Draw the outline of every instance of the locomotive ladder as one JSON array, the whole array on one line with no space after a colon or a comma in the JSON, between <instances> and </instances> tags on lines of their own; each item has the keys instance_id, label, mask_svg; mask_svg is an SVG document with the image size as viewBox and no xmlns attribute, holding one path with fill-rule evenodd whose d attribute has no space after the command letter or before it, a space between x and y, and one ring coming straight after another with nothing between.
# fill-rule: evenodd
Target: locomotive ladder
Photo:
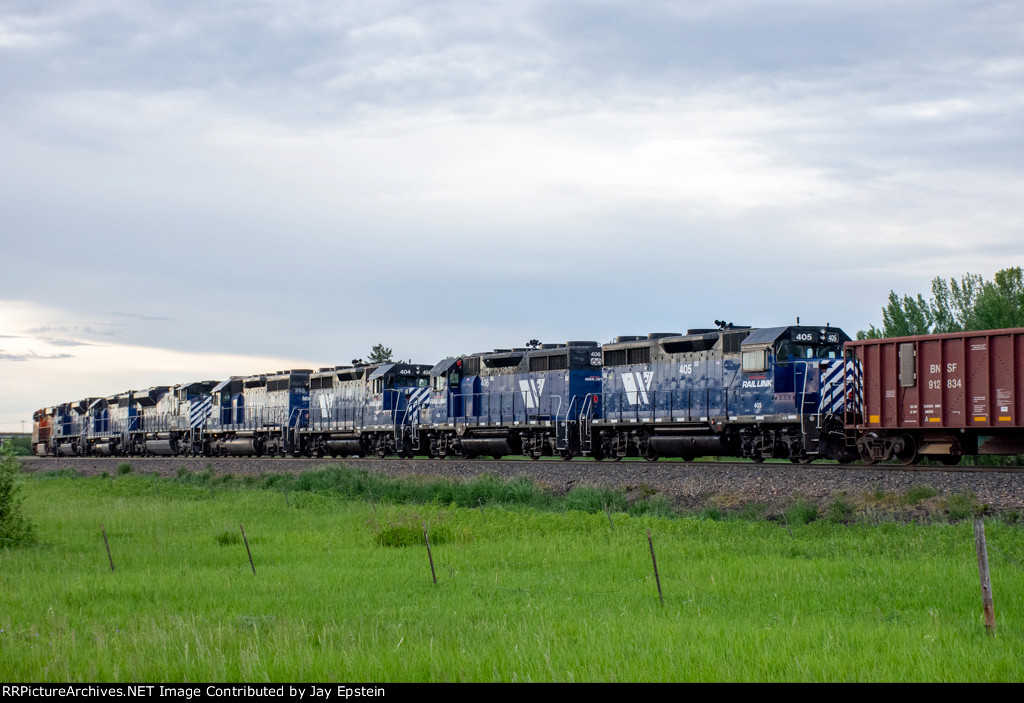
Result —
<instances>
[{"instance_id":1,"label":"locomotive ladder","mask_svg":"<svg viewBox=\"0 0 1024 703\"><path fill-rule=\"evenodd\" d=\"M800 405L799 409L800 425L801 434L808 454L818 454L820 447L819 437L817 433L812 438L806 424L806 418L808 414L807 383L809 374L808 371L808 362L802 362L803 370L803 376ZM818 408L812 403L810 407L811 412L818 414ZM820 424L820 416L819 416L816 424Z\"/></svg>"},{"instance_id":2,"label":"locomotive ladder","mask_svg":"<svg viewBox=\"0 0 1024 703\"><path fill-rule=\"evenodd\" d=\"M591 448L591 417L593 410L592 402L594 397L588 393L582 403L576 420L577 428L577 435L579 439L579 448L581 452L589 452ZM570 419L573 409L577 405L578 396L574 395L570 401L563 420L558 419L560 413L556 414L556 449L561 450L569 449L571 441L570 430Z\"/></svg>"},{"instance_id":3,"label":"locomotive ladder","mask_svg":"<svg viewBox=\"0 0 1024 703\"><path fill-rule=\"evenodd\" d=\"M579 425L579 431L580 447L581 453L589 453L592 449L592 427L593 403L594 395L588 393L583 403L578 421Z\"/></svg>"},{"instance_id":4,"label":"locomotive ladder","mask_svg":"<svg viewBox=\"0 0 1024 703\"><path fill-rule=\"evenodd\" d=\"M410 439L410 448L414 451L419 451L418 412L412 413L407 408L400 414L397 409L393 410L393 415L394 437L396 450L401 451L404 447L404 441L407 430L405 420L408 416L409 420L408 432Z\"/></svg>"}]
</instances>

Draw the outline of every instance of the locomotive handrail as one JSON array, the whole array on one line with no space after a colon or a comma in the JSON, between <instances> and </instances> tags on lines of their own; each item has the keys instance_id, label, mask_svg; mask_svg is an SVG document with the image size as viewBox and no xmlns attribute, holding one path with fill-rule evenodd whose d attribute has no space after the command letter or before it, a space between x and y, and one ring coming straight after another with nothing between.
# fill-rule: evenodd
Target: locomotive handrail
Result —
<instances>
[{"instance_id":1,"label":"locomotive handrail","mask_svg":"<svg viewBox=\"0 0 1024 703\"><path fill-rule=\"evenodd\" d=\"M586 437L586 447L590 449L591 436L589 424L593 410L593 402L595 395L587 393L579 413L578 420L581 448L583 448L584 442L584 428L587 428ZM568 421L566 424L566 435L565 439L568 443Z\"/></svg>"},{"instance_id":2,"label":"locomotive handrail","mask_svg":"<svg viewBox=\"0 0 1024 703\"><path fill-rule=\"evenodd\" d=\"M800 421L800 430L803 437L807 437L807 432L805 428L805 408L807 392L808 366L808 362L796 359L794 359L794 373L797 364L802 364L804 368L800 402L798 410Z\"/></svg>"},{"instance_id":3,"label":"locomotive handrail","mask_svg":"<svg viewBox=\"0 0 1024 703\"><path fill-rule=\"evenodd\" d=\"M567 407L566 411L565 430L565 434L563 439L568 442L569 437L568 420L573 408L575 405L577 400L577 396L573 395ZM556 414L556 433L557 429L559 420Z\"/></svg>"},{"instance_id":4,"label":"locomotive handrail","mask_svg":"<svg viewBox=\"0 0 1024 703\"><path fill-rule=\"evenodd\" d=\"M343 398L326 407L320 407L310 408L310 416L309 429L316 431L328 431L351 430L361 428L366 424L363 422L365 406L364 398Z\"/></svg>"},{"instance_id":5,"label":"locomotive handrail","mask_svg":"<svg viewBox=\"0 0 1024 703\"><path fill-rule=\"evenodd\" d=\"M622 422L628 420L644 421L657 420L663 415L665 419L692 422L697 414L709 417L716 415L728 415L730 404L729 396L736 391L724 387L704 388L701 396L703 413L694 413L694 389L674 389L666 391L647 391L648 403L636 403L626 402L632 399L640 400L639 392L629 391L602 392L602 420ZM716 407L712 405L712 397L716 393L720 400L720 405Z\"/></svg>"},{"instance_id":6,"label":"locomotive handrail","mask_svg":"<svg viewBox=\"0 0 1024 703\"><path fill-rule=\"evenodd\" d=\"M552 396L547 396L550 398L558 398L558 406L555 411L555 419L556 425L560 414L561 407L563 403L563 396L559 394ZM568 421L568 416L570 411L567 407L566 416L566 421ZM549 411L550 409L550 401L549 403Z\"/></svg>"},{"instance_id":7,"label":"locomotive handrail","mask_svg":"<svg viewBox=\"0 0 1024 703\"><path fill-rule=\"evenodd\" d=\"M464 424L483 424L487 426L499 426L517 422L536 422L545 415L557 422L565 397L556 393L538 398L534 413L530 414L530 408L521 397L522 391L507 391L465 394L449 394L449 417ZM455 416L451 410L452 401L456 397L463 399L463 413ZM467 406L466 400L480 399L481 403L477 413L469 412L473 405ZM505 412L506 402L510 405L509 413ZM517 416L517 402L522 413ZM547 413L540 412L546 407ZM486 403L482 402L486 398Z\"/></svg>"}]
</instances>

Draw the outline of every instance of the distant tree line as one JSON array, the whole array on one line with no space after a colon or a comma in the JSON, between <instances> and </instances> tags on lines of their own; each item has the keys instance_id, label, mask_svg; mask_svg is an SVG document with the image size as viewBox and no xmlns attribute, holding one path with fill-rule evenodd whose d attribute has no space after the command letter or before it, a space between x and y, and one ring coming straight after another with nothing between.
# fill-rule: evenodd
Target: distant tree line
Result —
<instances>
[{"instance_id":1,"label":"distant tree line","mask_svg":"<svg viewBox=\"0 0 1024 703\"><path fill-rule=\"evenodd\" d=\"M967 273L960 280L937 277L932 281L932 295L928 300L922 295L899 297L891 290L888 304L882 309L882 325L879 329L873 325L857 333L857 339L866 339L976 330L1024 327L1024 273L1020 266L999 270L992 281L986 280L980 275Z\"/></svg>"}]
</instances>

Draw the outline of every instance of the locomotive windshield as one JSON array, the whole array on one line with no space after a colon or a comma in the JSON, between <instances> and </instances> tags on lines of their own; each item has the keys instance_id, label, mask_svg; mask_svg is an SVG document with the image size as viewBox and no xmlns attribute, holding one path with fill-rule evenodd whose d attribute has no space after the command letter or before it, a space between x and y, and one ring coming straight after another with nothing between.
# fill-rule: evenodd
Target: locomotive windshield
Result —
<instances>
[{"instance_id":1,"label":"locomotive windshield","mask_svg":"<svg viewBox=\"0 0 1024 703\"><path fill-rule=\"evenodd\" d=\"M789 340L783 340L778 343L776 350L776 360L780 363L796 359L835 359L841 356L841 345L835 344L803 344L795 343Z\"/></svg>"}]
</instances>

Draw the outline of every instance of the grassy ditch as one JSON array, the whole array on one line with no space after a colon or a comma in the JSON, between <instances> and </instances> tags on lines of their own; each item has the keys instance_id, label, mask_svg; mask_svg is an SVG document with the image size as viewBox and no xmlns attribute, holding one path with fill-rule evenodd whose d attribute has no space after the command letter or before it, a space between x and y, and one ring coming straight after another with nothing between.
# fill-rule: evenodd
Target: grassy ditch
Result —
<instances>
[{"instance_id":1,"label":"grassy ditch","mask_svg":"<svg viewBox=\"0 0 1024 703\"><path fill-rule=\"evenodd\" d=\"M767 520L800 524L822 520L841 523L896 521L938 522L966 520L989 510L972 493L954 493L941 497L931 485L916 485L899 494L876 489L856 496L843 491L821 499L797 495L786 497L772 504L752 503L736 496L705 491L673 500L644 483L627 490L580 485L561 495L524 477L504 479L489 474L463 481L424 476L393 477L337 465L295 473L281 473L238 476L216 472L209 464L205 470L195 471L182 466L173 480L178 484L203 487L215 493L222 490L261 489L277 491L286 496L308 494L351 498L375 504L433 504L472 508L491 506L531 508L546 511L578 510L591 513L620 512L634 516L647 515L666 517L698 516L709 519ZM1008 510L993 516L1007 523L1024 522L1022 511ZM114 480L133 471L131 463L120 463L113 475L105 471L100 475ZM72 467L39 473L44 476L83 476Z\"/></svg>"},{"instance_id":2,"label":"grassy ditch","mask_svg":"<svg viewBox=\"0 0 1024 703\"><path fill-rule=\"evenodd\" d=\"M494 495L533 495L520 483L486 495L469 486L401 501L374 477L321 472L284 479L233 480L190 474L171 480L127 473L114 477L22 476L25 511L39 527L36 547L0 550L0 575L6 600L0 616L0 677L6 681L299 680L401 681L970 681L1019 680L1024 669L1024 529L998 521L987 522L998 628L995 637L984 634L971 523L933 525L830 521L795 505L787 525L769 520L631 513L618 504L604 511L608 496L556 505L544 492L520 503L498 501ZM646 534L652 532L665 603L659 601ZM422 534L429 530L438 584L433 582ZM257 574L250 567L239 526L244 524ZM111 572L99 525L106 529L115 569ZM419 491L424 487L395 485L392 490Z\"/></svg>"}]
</instances>

